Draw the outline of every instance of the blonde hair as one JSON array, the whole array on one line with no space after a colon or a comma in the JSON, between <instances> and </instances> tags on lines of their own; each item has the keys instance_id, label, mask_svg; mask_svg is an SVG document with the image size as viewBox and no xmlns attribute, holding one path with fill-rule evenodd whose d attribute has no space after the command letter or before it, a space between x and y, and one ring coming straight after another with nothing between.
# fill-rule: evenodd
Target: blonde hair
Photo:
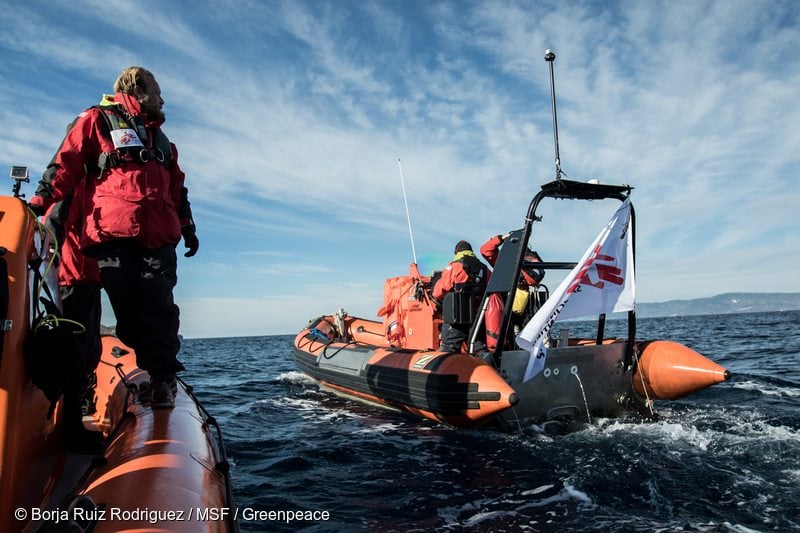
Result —
<instances>
[{"instance_id":1,"label":"blonde hair","mask_svg":"<svg viewBox=\"0 0 800 533\"><path fill-rule=\"evenodd\" d=\"M132 95L135 87L139 87L144 90L152 79L155 79L154 75L148 70L142 67L132 66L123 70L114 83L114 91Z\"/></svg>"}]
</instances>

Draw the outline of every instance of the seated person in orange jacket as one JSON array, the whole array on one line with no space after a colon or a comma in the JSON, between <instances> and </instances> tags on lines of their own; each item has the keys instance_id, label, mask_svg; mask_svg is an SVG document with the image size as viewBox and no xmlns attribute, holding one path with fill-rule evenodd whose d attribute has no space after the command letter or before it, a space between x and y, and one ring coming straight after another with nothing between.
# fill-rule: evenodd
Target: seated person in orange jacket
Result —
<instances>
[{"instance_id":1,"label":"seated person in orange jacket","mask_svg":"<svg viewBox=\"0 0 800 533\"><path fill-rule=\"evenodd\" d=\"M469 242L462 240L457 243L454 250L455 255L452 261L446 266L438 280L434 285L432 295L435 301L442 302L446 294L455 290L468 283L476 283L486 285L491 275L490 270L475 255ZM469 333L469 326L446 324L442 324L440 350L444 352L456 352L461 351L461 343L466 341Z\"/></svg>"}]
</instances>

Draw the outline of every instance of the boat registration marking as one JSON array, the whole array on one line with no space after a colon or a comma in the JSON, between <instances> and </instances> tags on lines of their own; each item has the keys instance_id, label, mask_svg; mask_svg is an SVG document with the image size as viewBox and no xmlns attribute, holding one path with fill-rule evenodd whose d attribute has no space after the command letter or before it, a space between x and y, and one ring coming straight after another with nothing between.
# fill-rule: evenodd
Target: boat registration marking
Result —
<instances>
[{"instance_id":1,"label":"boat registration marking","mask_svg":"<svg viewBox=\"0 0 800 533\"><path fill-rule=\"evenodd\" d=\"M430 354L428 355L423 355L414 363L413 367L416 369L422 369L433 359L438 355L434 354Z\"/></svg>"}]
</instances>

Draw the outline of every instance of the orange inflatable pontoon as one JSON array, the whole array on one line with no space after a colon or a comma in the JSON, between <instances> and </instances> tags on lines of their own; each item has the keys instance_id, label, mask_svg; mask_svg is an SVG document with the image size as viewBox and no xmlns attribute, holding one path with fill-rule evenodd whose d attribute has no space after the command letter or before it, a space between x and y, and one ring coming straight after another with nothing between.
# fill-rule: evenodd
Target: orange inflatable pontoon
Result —
<instances>
[{"instance_id":1,"label":"orange inflatable pontoon","mask_svg":"<svg viewBox=\"0 0 800 533\"><path fill-rule=\"evenodd\" d=\"M51 248L46 232L20 199L4 196L0 198L0 271L0 309L3 328L0 358L0 531L166 531L238 531L226 456L220 429L184 383L179 380L174 409L150 409L148 393L149 375L135 365L135 353L114 337L104 336L102 359L97 369L96 412L83 418L85 428L101 431L106 438L105 451L95 456L65 452L63 445L62 401L50 402L30 378L24 350L31 330L31 311L34 301L45 294L57 295Z\"/></svg>"},{"instance_id":2,"label":"orange inflatable pontoon","mask_svg":"<svg viewBox=\"0 0 800 533\"><path fill-rule=\"evenodd\" d=\"M458 427L474 427L488 422L493 416L517 403L518 399L513 389L505 382L491 365L482 359L461 353L444 353L432 348L428 349L392 346L383 341L383 323L340 315L322 317L313 321L297 335L294 345L294 356L299 368L329 390L364 402L405 411L436 421Z\"/></svg>"}]
</instances>

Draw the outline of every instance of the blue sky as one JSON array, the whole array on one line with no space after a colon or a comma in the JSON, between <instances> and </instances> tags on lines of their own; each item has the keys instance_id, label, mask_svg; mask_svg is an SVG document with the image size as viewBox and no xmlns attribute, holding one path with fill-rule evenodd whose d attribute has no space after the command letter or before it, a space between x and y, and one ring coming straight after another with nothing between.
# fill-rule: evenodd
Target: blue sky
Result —
<instances>
[{"instance_id":1,"label":"blue sky","mask_svg":"<svg viewBox=\"0 0 800 533\"><path fill-rule=\"evenodd\" d=\"M178 146L202 245L197 257L180 260L176 297L182 312L181 334L191 338L295 333L314 316L343 309L370 318L382 303L384 279L407 273L412 257L398 165L401 159L418 261L426 272L448 261L455 241L467 238L476 248L492 235L521 227L531 197L555 175L546 48L554 49L562 168L570 179L632 184L637 217L637 290L640 303L702 297L728 292L798 292L800 255L800 99L800 4L793 1L548 2L322 1L222 1L212 2L0 0L0 166L28 165L33 181L23 189L29 197L69 123L80 111L98 102L125 66L143 65L157 75L166 104L166 132ZM554 201L534 230L534 245L548 261L576 260L618 206L600 203L579 211L571 202ZM544 280L554 289L558 280L554 273Z\"/></svg>"}]
</instances>

